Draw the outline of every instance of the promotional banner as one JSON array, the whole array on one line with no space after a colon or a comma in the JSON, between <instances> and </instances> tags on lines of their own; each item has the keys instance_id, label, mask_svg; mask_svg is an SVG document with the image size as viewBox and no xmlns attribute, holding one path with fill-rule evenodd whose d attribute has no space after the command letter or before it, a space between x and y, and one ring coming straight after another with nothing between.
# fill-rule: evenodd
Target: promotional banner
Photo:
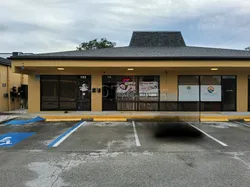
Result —
<instances>
[{"instance_id":1,"label":"promotional banner","mask_svg":"<svg viewBox=\"0 0 250 187\"><path fill-rule=\"evenodd\" d=\"M134 82L120 82L118 83L117 84L117 97L134 97L136 93L136 83Z\"/></svg>"},{"instance_id":2,"label":"promotional banner","mask_svg":"<svg viewBox=\"0 0 250 187\"><path fill-rule=\"evenodd\" d=\"M159 92L158 83L159 82L140 82L139 85L139 96L142 97L158 97Z\"/></svg>"},{"instance_id":3,"label":"promotional banner","mask_svg":"<svg viewBox=\"0 0 250 187\"><path fill-rule=\"evenodd\" d=\"M201 101L221 101L221 85L201 85Z\"/></svg>"},{"instance_id":4,"label":"promotional banner","mask_svg":"<svg viewBox=\"0 0 250 187\"><path fill-rule=\"evenodd\" d=\"M199 85L179 85L179 101L199 101Z\"/></svg>"}]
</instances>

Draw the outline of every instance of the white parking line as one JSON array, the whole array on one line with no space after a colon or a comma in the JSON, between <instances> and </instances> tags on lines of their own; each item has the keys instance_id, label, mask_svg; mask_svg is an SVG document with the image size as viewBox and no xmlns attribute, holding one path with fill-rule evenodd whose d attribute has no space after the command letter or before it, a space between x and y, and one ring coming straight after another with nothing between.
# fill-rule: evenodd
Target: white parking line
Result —
<instances>
[{"instance_id":1,"label":"white parking line","mask_svg":"<svg viewBox=\"0 0 250 187\"><path fill-rule=\"evenodd\" d=\"M250 126L241 122L238 122L234 121L234 123L245 126L246 127L250 128Z\"/></svg>"},{"instance_id":2,"label":"white parking line","mask_svg":"<svg viewBox=\"0 0 250 187\"><path fill-rule=\"evenodd\" d=\"M134 133L135 136L136 146L141 146L138 135L136 130L135 123L136 122L132 121Z\"/></svg>"},{"instance_id":3,"label":"white parking line","mask_svg":"<svg viewBox=\"0 0 250 187\"><path fill-rule=\"evenodd\" d=\"M85 122L80 122L76 124L76 125L72 127L62 134L52 142L47 146L49 147L57 147L59 145L66 139L74 132L79 128L86 122L84 121Z\"/></svg>"},{"instance_id":4,"label":"white parking line","mask_svg":"<svg viewBox=\"0 0 250 187\"><path fill-rule=\"evenodd\" d=\"M189 125L201 132L208 137L213 140L225 147L229 146L228 145L213 137L200 129L189 122L187 122Z\"/></svg>"}]
</instances>

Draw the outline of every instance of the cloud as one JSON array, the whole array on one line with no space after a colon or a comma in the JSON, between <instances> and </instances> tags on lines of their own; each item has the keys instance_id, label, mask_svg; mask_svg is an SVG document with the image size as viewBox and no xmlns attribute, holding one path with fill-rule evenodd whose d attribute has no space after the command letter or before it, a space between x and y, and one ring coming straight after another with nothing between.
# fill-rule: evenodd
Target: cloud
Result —
<instances>
[{"instance_id":1,"label":"cloud","mask_svg":"<svg viewBox=\"0 0 250 187\"><path fill-rule=\"evenodd\" d=\"M114 0L42 0L9 0L0 2L1 13L0 20L0 52L22 51L25 52L46 52L68 50L74 50L79 43L96 38L105 37L112 41L116 42L118 46L128 45L133 30L180 30L182 31L188 45L198 45L215 47L236 48L243 49L249 45L250 33L249 35L250 24L248 20L250 16L250 3L242 0L165 0L128 0L124 1Z\"/></svg>"}]
</instances>

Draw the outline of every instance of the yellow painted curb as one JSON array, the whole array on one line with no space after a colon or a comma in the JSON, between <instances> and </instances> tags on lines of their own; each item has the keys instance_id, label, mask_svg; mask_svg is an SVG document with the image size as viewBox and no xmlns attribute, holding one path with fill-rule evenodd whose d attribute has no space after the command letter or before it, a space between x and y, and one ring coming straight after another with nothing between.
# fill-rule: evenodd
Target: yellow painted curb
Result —
<instances>
[{"instance_id":1,"label":"yellow painted curb","mask_svg":"<svg viewBox=\"0 0 250 187\"><path fill-rule=\"evenodd\" d=\"M42 116L42 118L49 119L80 119L83 117L81 116L62 116L58 115L60 116Z\"/></svg>"},{"instance_id":2,"label":"yellow painted curb","mask_svg":"<svg viewBox=\"0 0 250 187\"><path fill-rule=\"evenodd\" d=\"M55 118L51 119L46 119L47 122L55 122L59 121L57 122L66 121L64 122L69 121L81 121L81 118L66 118L68 119L56 118L58 119Z\"/></svg>"},{"instance_id":3,"label":"yellow painted curb","mask_svg":"<svg viewBox=\"0 0 250 187\"><path fill-rule=\"evenodd\" d=\"M200 117L198 116L173 116L175 115L169 116L156 116L132 115L128 115L124 116L120 115L121 116L115 115L99 115L101 116L95 115L87 115L67 116L62 116L58 115L60 116L41 116L47 120L45 121L79 121L82 119L94 119L94 121L127 121L127 119L131 119L160 120L175 120L194 121L199 121L206 122L204 121L210 122L208 121L214 122L218 121L219 122L226 122L230 120L241 120L250 121L250 116L236 116L238 115L230 116L228 115L224 116L207 116L201 115Z\"/></svg>"},{"instance_id":4,"label":"yellow painted curb","mask_svg":"<svg viewBox=\"0 0 250 187\"><path fill-rule=\"evenodd\" d=\"M94 118L93 121L98 122L126 122L127 120L127 118Z\"/></svg>"},{"instance_id":5,"label":"yellow painted curb","mask_svg":"<svg viewBox=\"0 0 250 187\"><path fill-rule=\"evenodd\" d=\"M229 121L228 117L224 116L201 116L200 121L203 122L228 122Z\"/></svg>"}]
</instances>

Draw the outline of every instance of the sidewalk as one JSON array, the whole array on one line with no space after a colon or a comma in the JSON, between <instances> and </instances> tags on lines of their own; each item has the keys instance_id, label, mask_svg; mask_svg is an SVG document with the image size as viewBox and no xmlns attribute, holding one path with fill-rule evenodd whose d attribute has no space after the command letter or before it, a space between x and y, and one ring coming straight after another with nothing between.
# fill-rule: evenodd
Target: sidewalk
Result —
<instances>
[{"instance_id":1,"label":"sidewalk","mask_svg":"<svg viewBox=\"0 0 250 187\"><path fill-rule=\"evenodd\" d=\"M44 118L48 121L78 121L83 120L106 121L116 121L139 120L174 120L197 121L220 121L239 120L250 121L250 112L164 112L148 111L144 112L140 111L109 111L101 112L79 111L69 111L68 113L64 113L64 111L46 111L35 113L27 113L27 111L19 112L21 111L11 111L11 113L18 117L25 118L31 118L39 116Z\"/></svg>"},{"instance_id":2,"label":"sidewalk","mask_svg":"<svg viewBox=\"0 0 250 187\"><path fill-rule=\"evenodd\" d=\"M34 113L27 113L26 116L35 117L40 116L48 120L60 121L63 120L67 121L73 120L77 121L83 119L83 120L106 121L116 121L139 120L164 120L179 119L189 121L203 121L222 121L237 120L241 120L250 121L250 112L164 112L146 111L148 112L129 111L117 112L119 111L93 112L74 111L72 112L64 113L64 111L53 111L49 112L45 110L44 112Z\"/></svg>"}]
</instances>

